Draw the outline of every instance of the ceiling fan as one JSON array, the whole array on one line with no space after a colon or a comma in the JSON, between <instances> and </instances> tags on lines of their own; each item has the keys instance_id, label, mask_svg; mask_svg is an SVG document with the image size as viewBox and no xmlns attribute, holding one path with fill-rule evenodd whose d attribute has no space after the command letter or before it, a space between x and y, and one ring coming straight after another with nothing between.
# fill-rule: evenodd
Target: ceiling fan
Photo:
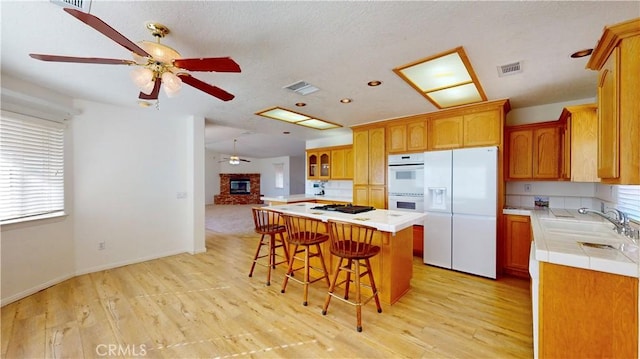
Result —
<instances>
[{"instance_id":1,"label":"ceiling fan","mask_svg":"<svg viewBox=\"0 0 640 359\"><path fill-rule=\"evenodd\" d=\"M137 44L131 41L97 17L93 15L69 8L64 8L65 11L127 49L132 52L133 60L102 58L64 56L41 54L28 54L32 58L44 61L59 62L87 63L136 66L131 75L133 81L141 90L139 96L140 100L157 100L161 84L169 97L173 96L180 90L182 82L226 102L232 100L235 96L218 87L209 84L195 78L185 71L226 72L241 72L239 65L232 59L228 57L202 58L182 58L177 51L160 43L160 39L169 33L169 29L161 24L147 22L146 26L151 32L158 42L142 41Z\"/></svg>"},{"instance_id":2,"label":"ceiling fan","mask_svg":"<svg viewBox=\"0 0 640 359\"><path fill-rule=\"evenodd\" d=\"M236 144L237 140L235 138L234 141L234 152L233 150L234 155L229 156L228 158L225 158L221 161L218 162L227 162L227 160L230 165L239 165L240 161L247 162L251 162L250 160L244 159L236 155Z\"/></svg>"}]
</instances>

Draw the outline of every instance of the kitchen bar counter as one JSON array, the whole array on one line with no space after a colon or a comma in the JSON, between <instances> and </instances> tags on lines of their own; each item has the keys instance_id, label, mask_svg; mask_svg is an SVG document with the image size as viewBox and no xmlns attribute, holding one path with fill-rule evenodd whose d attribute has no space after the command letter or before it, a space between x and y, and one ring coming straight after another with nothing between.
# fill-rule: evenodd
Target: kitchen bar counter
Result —
<instances>
[{"instance_id":1,"label":"kitchen bar counter","mask_svg":"<svg viewBox=\"0 0 640 359\"><path fill-rule=\"evenodd\" d=\"M633 277L638 277L638 247L627 237L617 234L613 229L613 224L593 214L579 214L576 209L527 209L510 208L502 210L504 214L530 215L533 237L533 254L536 261L545 262ZM600 244L608 244L615 248L598 248Z\"/></svg>"},{"instance_id":2,"label":"kitchen bar counter","mask_svg":"<svg viewBox=\"0 0 640 359\"><path fill-rule=\"evenodd\" d=\"M350 203L352 202L352 197L344 197L321 195L299 194L284 196L262 196L261 199L265 202L271 204L285 204L302 202L319 201L335 202Z\"/></svg>"},{"instance_id":3,"label":"kitchen bar counter","mask_svg":"<svg viewBox=\"0 0 640 359\"><path fill-rule=\"evenodd\" d=\"M335 211L330 211L314 209L312 208L320 205L316 203L303 202L283 205L270 206L270 208L282 213L303 216L322 220L324 222L330 219L371 226L376 228L380 231L393 234L416 225L422 225L425 218L425 213L386 210L381 209L355 214L342 213Z\"/></svg>"},{"instance_id":4,"label":"kitchen bar counter","mask_svg":"<svg viewBox=\"0 0 640 359\"><path fill-rule=\"evenodd\" d=\"M284 214L294 215L317 219L327 222L329 219L372 226L379 230L374 236L374 244L379 245L381 249L380 253L371 259L375 281L379 291L380 300L386 304L393 304L409 291L413 268L413 225L423 223L426 214L420 213L393 211L378 209L357 214L352 214L314 209L319 204L304 202L270 206L269 208ZM329 254L329 241L322 244L322 250L325 254L325 263L330 271L334 274L337 258ZM317 257L312 260L319 260Z\"/></svg>"}]
</instances>

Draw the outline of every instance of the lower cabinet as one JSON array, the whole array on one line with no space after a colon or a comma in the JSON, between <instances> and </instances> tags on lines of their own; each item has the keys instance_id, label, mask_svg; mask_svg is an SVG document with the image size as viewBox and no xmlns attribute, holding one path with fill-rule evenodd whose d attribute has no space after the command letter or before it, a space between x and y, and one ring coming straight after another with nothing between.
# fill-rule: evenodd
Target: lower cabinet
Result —
<instances>
[{"instance_id":1,"label":"lower cabinet","mask_svg":"<svg viewBox=\"0 0 640 359\"><path fill-rule=\"evenodd\" d=\"M505 227L504 231L505 237L505 254L503 271L506 274L524 278L529 278L529 259L530 247L532 242L530 218L528 216L516 215L505 215Z\"/></svg>"},{"instance_id":2,"label":"lower cabinet","mask_svg":"<svg viewBox=\"0 0 640 359\"><path fill-rule=\"evenodd\" d=\"M539 358L638 358L638 278L560 265L540 261L539 308Z\"/></svg>"}]
</instances>

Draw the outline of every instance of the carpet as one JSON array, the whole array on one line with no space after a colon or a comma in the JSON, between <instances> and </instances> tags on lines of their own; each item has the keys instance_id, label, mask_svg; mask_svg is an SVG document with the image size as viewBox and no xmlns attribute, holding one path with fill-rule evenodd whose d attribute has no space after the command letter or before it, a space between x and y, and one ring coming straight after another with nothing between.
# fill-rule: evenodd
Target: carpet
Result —
<instances>
[{"instance_id":1,"label":"carpet","mask_svg":"<svg viewBox=\"0 0 640 359\"><path fill-rule=\"evenodd\" d=\"M253 207L264 206L259 204L239 205L207 205L205 211L205 228L215 232L229 234L242 234L254 232L254 226L251 208Z\"/></svg>"}]
</instances>

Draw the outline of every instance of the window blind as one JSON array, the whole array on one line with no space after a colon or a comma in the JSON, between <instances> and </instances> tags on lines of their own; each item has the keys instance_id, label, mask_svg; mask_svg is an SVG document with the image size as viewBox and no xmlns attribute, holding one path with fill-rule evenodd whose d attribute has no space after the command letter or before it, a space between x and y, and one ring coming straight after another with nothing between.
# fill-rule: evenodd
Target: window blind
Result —
<instances>
[{"instance_id":1,"label":"window blind","mask_svg":"<svg viewBox=\"0 0 640 359\"><path fill-rule=\"evenodd\" d=\"M628 214L629 218L640 222L640 185L621 185L617 187L617 208L622 211Z\"/></svg>"},{"instance_id":2,"label":"window blind","mask_svg":"<svg viewBox=\"0 0 640 359\"><path fill-rule=\"evenodd\" d=\"M2 111L0 119L0 222L4 221L20 219L57 212L64 210L64 125L57 122L47 121Z\"/></svg>"}]
</instances>

